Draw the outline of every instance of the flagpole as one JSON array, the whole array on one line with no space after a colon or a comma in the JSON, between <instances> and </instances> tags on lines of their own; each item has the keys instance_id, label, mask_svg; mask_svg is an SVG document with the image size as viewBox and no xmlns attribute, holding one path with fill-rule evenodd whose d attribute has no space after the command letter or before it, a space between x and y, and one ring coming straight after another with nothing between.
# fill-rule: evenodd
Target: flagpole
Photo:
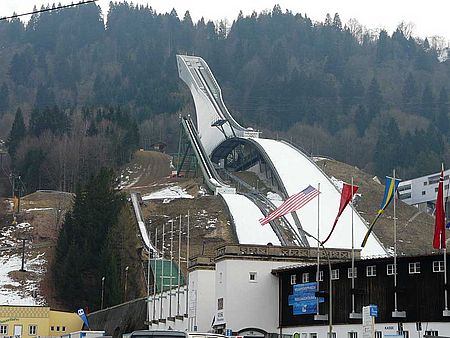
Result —
<instances>
[{"instance_id":1,"label":"flagpole","mask_svg":"<svg viewBox=\"0 0 450 338\"><path fill-rule=\"evenodd\" d=\"M444 227L442 231L441 236L444 236L444 242L443 240L444 246L443 250L444 258L444 300L445 308L443 312L443 316L450 316L450 312L448 310L448 301L447 280L447 253L445 237L446 225L446 215L445 208L446 206L445 201L445 197L444 193L445 189L444 178L445 177L444 172L444 165L442 162L441 166L442 178L443 179L442 186L442 194L444 213ZM442 244L442 239L441 242Z\"/></svg>"},{"instance_id":2,"label":"flagpole","mask_svg":"<svg viewBox=\"0 0 450 338\"><path fill-rule=\"evenodd\" d=\"M398 307L397 286L397 227L396 220L397 222L396 213L396 173L394 168L393 173L393 194L392 199L393 197L394 227L394 312L392 313L392 317L398 317L405 318L406 316L406 312L404 311L398 311Z\"/></svg>"},{"instance_id":3,"label":"flagpole","mask_svg":"<svg viewBox=\"0 0 450 338\"><path fill-rule=\"evenodd\" d=\"M156 268L157 261L155 258L154 265L155 267L153 285L153 320L157 319L156 318L155 316L156 308L156 294L157 288L156 283L157 279L156 274L157 269ZM155 232L155 242L156 254L159 254L157 253L158 237L158 230L156 227Z\"/></svg>"},{"instance_id":4,"label":"flagpole","mask_svg":"<svg viewBox=\"0 0 450 338\"><path fill-rule=\"evenodd\" d=\"M394 192L393 201L394 221L394 311L397 312L398 310L397 289L397 241L396 234L397 236L396 229L396 201L395 190ZM393 171L394 188L395 186L395 180L396 176L395 169Z\"/></svg>"},{"instance_id":5,"label":"flagpole","mask_svg":"<svg viewBox=\"0 0 450 338\"><path fill-rule=\"evenodd\" d=\"M172 220L171 225L171 231L170 244L171 248L170 253L170 259L171 263L170 268L170 277L169 296L169 317L172 317L172 290L173 282L172 284L173 272L173 236L174 224L174 220Z\"/></svg>"},{"instance_id":6,"label":"flagpole","mask_svg":"<svg viewBox=\"0 0 450 338\"><path fill-rule=\"evenodd\" d=\"M178 278L177 285L178 283L177 290L177 316L180 316L180 292L181 272L181 234L182 220L182 216L180 215L179 231L178 238Z\"/></svg>"},{"instance_id":7,"label":"flagpole","mask_svg":"<svg viewBox=\"0 0 450 338\"><path fill-rule=\"evenodd\" d=\"M165 234L165 224L163 224L162 233L162 244L161 253L162 251L161 260L161 282L160 301L160 319L163 319L163 302L164 282L164 254Z\"/></svg>"},{"instance_id":8,"label":"flagpole","mask_svg":"<svg viewBox=\"0 0 450 338\"><path fill-rule=\"evenodd\" d=\"M147 314L148 328L149 330L151 326L150 321L150 278L151 262L150 257L151 251L150 246L149 244L148 253L148 257L147 276L147 300L146 305L147 303ZM151 237L151 232L149 232L149 237ZM151 238L149 238L149 243L151 243Z\"/></svg>"},{"instance_id":9,"label":"flagpole","mask_svg":"<svg viewBox=\"0 0 450 338\"><path fill-rule=\"evenodd\" d=\"M352 240L352 314L356 313L355 312L355 296L354 292L355 286L355 279L354 281L355 275L355 266L354 245L354 221L353 202L353 198L354 198L353 194L354 188L353 189L354 183L353 178L352 176L351 183L351 212L351 220Z\"/></svg>"},{"instance_id":10,"label":"flagpole","mask_svg":"<svg viewBox=\"0 0 450 338\"><path fill-rule=\"evenodd\" d=\"M320 284L319 276L320 272L320 224L320 183L318 183L318 190L319 194L317 196L317 202L318 200L317 209L317 236L318 240L317 247L317 270L316 274L317 278L317 283L316 288L317 286L317 292L321 291L320 290L319 284ZM319 297L316 297L316 313L318 316L320 312L319 309Z\"/></svg>"},{"instance_id":11,"label":"flagpole","mask_svg":"<svg viewBox=\"0 0 450 338\"><path fill-rule=\"evenodd\" d=\"M189 320L189 303L188 305L189 297L189 270L188 272L189 266L189 247L190 243L189 242L189 238L190 232L189 234L190 228L190 213L188 209L187 220L187 226L186 255L186 284L185 305L186 309L185 311L185 315L188 319L188 324L187 329L189 330L190 329Z\"/></svg>"}]
</instances>

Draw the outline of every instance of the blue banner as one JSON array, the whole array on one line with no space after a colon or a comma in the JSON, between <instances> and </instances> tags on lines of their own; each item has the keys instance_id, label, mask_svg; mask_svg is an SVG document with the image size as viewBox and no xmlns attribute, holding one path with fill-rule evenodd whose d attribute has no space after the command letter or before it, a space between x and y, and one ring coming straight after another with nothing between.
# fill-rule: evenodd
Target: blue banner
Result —
<instances>
[{"instance_id":1,"label":"blue banner","mask_svg":"<svg viewBox=\"0 0 450 338\"><path fill-rule=\"evenodd\" d=\"M293 315L313 314L317 313L317 299L315 293L317 290L317 282L310 282L312 283L295 284L293 287L293 294L288 296L288 305L293 306ZM319 303L323 303L324 299L319 297Z\"/></svg>"},{"instance_id":2,"label":"blue banner","mask_svg":"<svg viewBox=\"0 0 450 338\"><path fill-rule=\"evenodd\" d=\"M89 327L89 325L87 317L83 309L81 307L77 312L79 316L87 327L88 329Z\"/></svg>"}]
</instances>

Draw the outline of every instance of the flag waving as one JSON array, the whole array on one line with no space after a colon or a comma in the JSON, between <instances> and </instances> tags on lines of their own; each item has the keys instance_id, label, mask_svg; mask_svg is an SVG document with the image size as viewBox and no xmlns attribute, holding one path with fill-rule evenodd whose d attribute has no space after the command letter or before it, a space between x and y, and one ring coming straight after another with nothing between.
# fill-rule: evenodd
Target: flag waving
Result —
<instances>
[{"instance_id":1,"label":"flag waving","mask_svg":"<svg viewBox=\"0 0 450 338\"><path fill-rule=\"evenodd\" d=\"M309 185L307 188L296 194L291 196L282 203L279 207L268 214L265 218L260 220L260 222L262 225L266 224L275 219L276 219L301 208L314 198L319 194L318 190Z\"/></svg>"},{"instance_id":2,"label":"flag waving","mask_svg":"<svg viewBox=\"0 0 450 338\"><path fill-rule=\"evenodd\" d=\"M360 187L356 186L345 183L344 182L343 187L341 194L341 197L340 204L337 216L336 217L330 232L327 237L323 242L322 240L322 245L326 243L329 239L334 230L339 218L346 207L352 199L352 198L358 189Z\"/></svg>"},{"instance_id":3,"label":"flag waving","mask_svg":"<svg viewBox=\"0 0 450 338\"><path fill-rule=\"evenodd\" d=\"M371 223L367 232L361 245L362 248L366 245L368 238L372 231L374 226L378 219L382 214L385 210L391 201L394 196L399 184L401 180L396 178L396 179L387 176L386 179L384 198L382 202L379 210L375 218Z\"/></svg>"},{"instance_id":4,"label":"flag waving","mask_svg":"<svg viewBox=\"0 0 450 338\"><path fill-rule=\"evenodd\" d=\"M446 247L445 224L445 214L443 198L443 192L444 172L442 167L438 188L438 191L436 203L435 218L435 227L433 243L433 249L442 249Z\"/></svg>"}]
</instances>

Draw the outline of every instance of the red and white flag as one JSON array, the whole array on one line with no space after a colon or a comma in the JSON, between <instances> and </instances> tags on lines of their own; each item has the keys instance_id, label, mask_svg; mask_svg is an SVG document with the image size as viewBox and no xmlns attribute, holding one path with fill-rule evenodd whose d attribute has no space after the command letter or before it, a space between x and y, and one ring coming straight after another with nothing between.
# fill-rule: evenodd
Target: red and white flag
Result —
<instances>
[{"instance_id":1,"label":"red and white flag","mask_svg":"<svg viewBox=\"0 0 450 338\"><path fill-rule=\"evenodd\" d=\"M352 199L354 195L357 191L358 190L358 186L352 185L345 183L344 182L343 187L341 194L341 197L340 204L337 216L336 217L330 232L326 239L322 242L322 245L329 240L330 237L333 232L341 214Z\"/></svg>"},{"instance_id":2,"label":"red and white flag","mask_svg":"<svg viewBox=\"0 0 450 338\"><path fill-rule=\"evenodd\" d=\"M269 223L269 222L301 208L318 195L319 191L310 185L306 189L296 194L291 196L287 199L276 209L270 213L263 219L259 220L262 225Z\"/></svg>"},{"instance_id":3,"label":"red and white flag","mask_svg":"<svg viewBox=\"0 0 450 338\"><path fill-rule=\"evenodd\" d=\"M443 199L443 192L444 172L442 167L438 188L438 191L436 203L435 218L435 227L433 243L433 249L442 249L446 247L445 224L445 213Z\"/></svg>"}]
</instances>

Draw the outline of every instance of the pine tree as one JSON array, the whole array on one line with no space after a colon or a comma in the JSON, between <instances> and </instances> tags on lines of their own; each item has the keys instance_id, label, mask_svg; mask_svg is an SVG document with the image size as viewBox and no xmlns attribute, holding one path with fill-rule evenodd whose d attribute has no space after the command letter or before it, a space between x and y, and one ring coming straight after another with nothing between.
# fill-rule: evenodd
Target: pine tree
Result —
<instances>
[{"instance_id":1,"label":"pine tree","mask_svg":"<svg viewBox=\"0 0 450 338\"><path fill-rule=\"evenodd\" d=\"M8 110L9 106L9 94L8 85L7 87L6 83L3 83L0 89L0 116L1 116Z\"/></svg>"},{"instance_id":2,"label":"pine tree","mask_svg":"<svg viewBox=\"0 0 450 338\"><path fill-rule=\"evenodd\" d=\"M383 103L383 99L380 87L378 82L375 77L374 77L371 82L369 87L367 91L367 108L369 115L369 119L371 119L380 114Z\"/></svg>"},{"instance_id":3,"label":"pine tree","mask_svg":"<svg viewBox=\"0 0 450 338\"><path fill-rule=\"evenodd\" d=\"M416 83L414 77L411 72L410 72L405 80L402 92L402 107L403 111L408 112L418 112L417 89Z\"/></svg>"},{"instance_id":4,"label":"pine tree","mask_svg":"<svg viewBox=\"0 0 450 338\"><path fill-rule=\"evenodd\" d=\"M68 305L79 306L90 304L99 307L98 292L98 285L101 281L102 276L106 277L105 284L110 294L107 299L111 304L121 300L120 273L120 261L116 251L111 249L123 244L115 233L111 232L117 223L119 214L125 202L124 198L115 188L115 177L113 171L106 169L101 169L97 176L91 178L87 184L80 187L77 191L72 212L66 218L59 236L57 246L57 253L54 268L56 288L60 296ZM119 241L117 245L114 241Z\"/></svg>"},{"instance_id":5,"label":"pine tree","mask_svg":"<svg viewBox=\"0 0 450 338\"><path fill-rule=\"evenodd\" d=\"M444 135L448 135L448 134L450 130L449 121L449 106L448 93L445 87L442 87L442 88L439 95L439 99L437 105L437 109L435 119L435 124L440 132Z\"/></svg>"},{"instance_id":6,"label":"pine tree","mask_svg":"<svg viewBox=\"0 0 450 338\"><path fill-rule=\"evenodd\" d=\"M426 117L432 119L434 115L434 98L432 90L430 84L427 84L424 89L422 95L420 109L421 114Z\"/></svg>"},{"instance_id":7,"label":"pine tree","mask_svg":"<svg viewBox=\"0 0 450 338\"><path fill-rule=\"evenodd\" d=\"M19 146L21 141L25 138L26 134L26 129L22 112L19 107L16 112L14 121L10 132L6 142L6 145L8 149L8 152L12 159L14 160L18 146Z\"/></svg>"}]
</instances>

